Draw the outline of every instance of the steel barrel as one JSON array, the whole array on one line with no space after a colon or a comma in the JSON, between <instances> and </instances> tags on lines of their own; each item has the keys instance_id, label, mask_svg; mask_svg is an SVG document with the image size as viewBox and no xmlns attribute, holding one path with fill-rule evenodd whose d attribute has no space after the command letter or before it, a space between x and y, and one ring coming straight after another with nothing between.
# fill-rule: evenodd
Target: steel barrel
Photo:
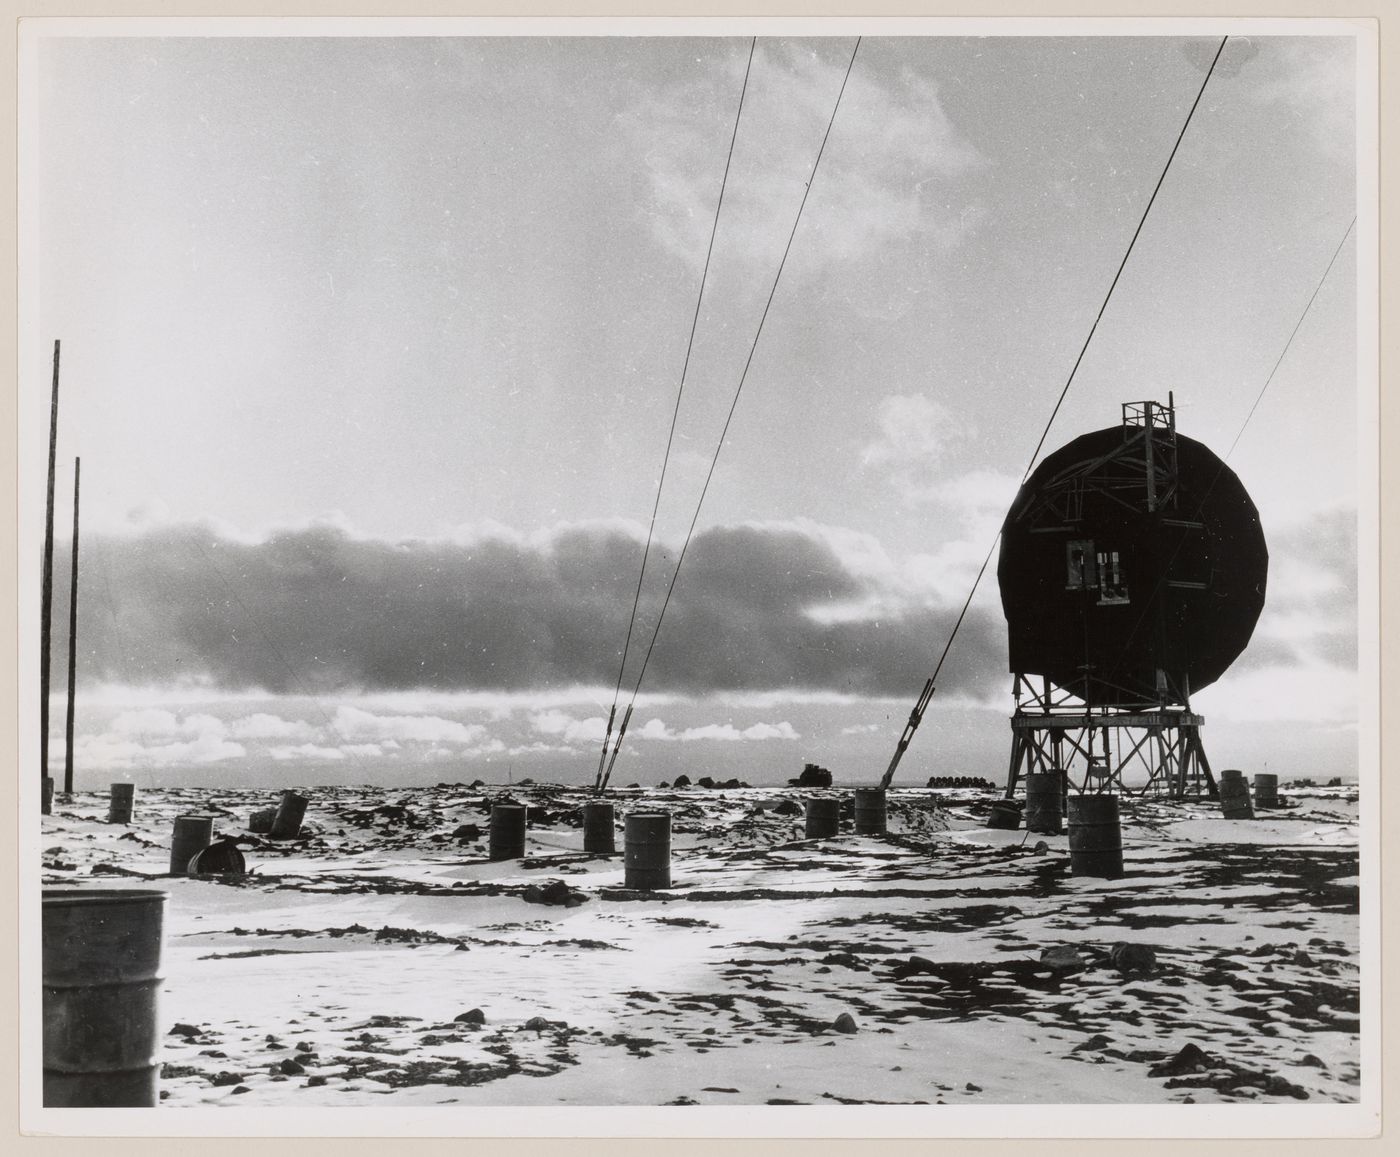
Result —
<instances>
[{"instance_id":1,"label":"steel barrel","mask_svg":"<svg viewBox=\"0 0 1400 1157\"><path fill-rule=\"evenodd\" d=\"M158 1104L159 999L164 910L167 892L142 889L45 889L42 899L43 1021L43 1100L46 1107L150 1107Z\"/></svg>"}]
</instances>

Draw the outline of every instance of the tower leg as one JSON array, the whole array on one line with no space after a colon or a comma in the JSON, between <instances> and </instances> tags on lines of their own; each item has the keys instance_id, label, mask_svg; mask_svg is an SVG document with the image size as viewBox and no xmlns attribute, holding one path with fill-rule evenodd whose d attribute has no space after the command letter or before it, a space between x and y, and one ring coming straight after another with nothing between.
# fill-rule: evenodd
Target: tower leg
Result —
<instances>
[{"instance_id":1,"label":"tower leg","mask_svg":"<svg viewBox=\"0 0 1400 1157\"><path fill-rule=\"evenodd\" d=\"M1008 799L1013 798L1018 781L1020 768L1027 744L1020 731L1013 729L1012 742L1007 781L1004 796Z\"/></svg>"}]
</instances>

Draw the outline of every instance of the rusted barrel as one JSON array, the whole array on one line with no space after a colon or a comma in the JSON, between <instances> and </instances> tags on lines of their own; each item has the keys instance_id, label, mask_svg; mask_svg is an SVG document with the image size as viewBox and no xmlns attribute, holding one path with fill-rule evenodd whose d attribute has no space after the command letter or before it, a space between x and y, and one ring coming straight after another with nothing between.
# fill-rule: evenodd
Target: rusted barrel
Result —
<instances>
[{"instance_id":1,"label":"rusted barrel","mask_svg":"<svg viewBox=\"0 0 1400 1157\"><path fill-rule=\"evenodd\" d=\"M499 861L522 858L525 852L527 809L523 804L495 804L491 808L489 826L488 856L491 861Z\"/></svg>"},{"instance_id":2,"label":"rusted barrel","mask_svg":"<svg viewBox=\"0 0 1400 1157\"><path fill-rule=\"evenodd\" d=\"M1058 772L1051 771L1042 773L1028 773L1025 778L1025 828L1030 832L1060 835L1062 829L1061 798L1062 779Z\"/></svg>"},{"instance_id":3,"label":"rusted barrel","mask_svg":"<svg viewBox=\"0 0 1400 1157\"><path fill-rule=\"evenodd\" d=\"M833 797L817 797L806 800L804 836L808 839L818 839L838 836L840 829L840 800Z\"/></svg>"},{"instance_id":4,"label":"rusted barrel","mask_svg":"<svg viewBox=\"0 0 1400 1157\"><path fill-rule=\"evenodd\" d=\"M992 804L986 827L997 829L1015 830L1019 828L1021 820L1021 811L1016 802L1009 800L998 800Z\"/></svg>"},{"instance_id":5,"label":"rusted barrel","mask_svg":"<svg viewBox=\"0 0 1400 1157\"><path fill-rule=\"evenodd\" d=\"M1115 879L1123 875L1123 861L1118 796L1109 794L1071 796L1068 802L1068 839L1072 875L1099 878Z\"/></svg>"},{"instance_id":6,"label":"rusted barrel","mask_svg":"<svg viewBox=\"0 0 1400 1157\"><path fill-rule=\"evenodd\" d=\"M854 830L857 835L882 835L886 833L887 827L886 793L884 788L878 787L854 788Z\"/></svg>"},{"instance_id":7,"label":"rusted barrel","mask_svg":"<svg viewBox=\"0 0 1400 1157\"><path fill-rule=\"evenodd\" d=\"M48 815L52 814L52 802L54 794L54 778L45 776L42 780L41 791L41 815Z\"/></svg>"},{"instance_id":8,"label":"rusted barrel","mask_svg":"<svg viewBox=\"0 0 1400 1157\"><path fill-rule=\"evenodd\" d=\"M299 834L309 800L294 791L288 790L283 793L269 832L270 836L275 839L293 839Z\"/></svg>"},{"instance_id":9,"label":"rusted barrel","mask_svg":"<svg viewBox=\"0 0 1400 1157\"><path fill-rule=\"evenodd\" d=\"M1219 800L1224 818L1253 820L1254 814L1250 799L1249 786L1242 771L1235 769L1221 770L1219 782Z\"/></svg>"},{"instance_id":10,"label":"rusted barrel","mask_svg":"<svg viewBox=\"0 0 1400 1157\"><path fill-rule=\"evenodd\" d=\"M171 875L186 875L190 859L210 844L213 833L213 817L202 815L184 815L175 817L173 831L169 870Z\"/></svg>"},{"instance_id":11,"label":"rusted barrel","mask_svg":"<svg viewBox=\"0 0 1400 1157\"><path fill-rule=\"evenodd\" d=\"M128 783L113 783L110 788L110 797L108 823L130 824L133 815L134 805L135 785Z\"/></svg>"},{"instance_id":12,"label":"rusted barrel","mask_svg":"<svg viewBox=\"0 0 1400 1157\"><path fill-rule=\"evenodd\" d=\"M599 801L593 801L582 804L583 847L585 852L603 854L615 854L615 810L613 804Z\"/></svg>"},{"instance_id":13,"label":"rusted barrel","mask_svg":"<svg viewBox=\"0 0 1400 1157\"><path fill-rule=\"evenodd\" d=\"M270 833L277 813L277 808L270 807L250 813L248 824L248 831L255 834L265 834Z\"/></svg>"},{"instance_id":14,"label":"rusted barrel","mask_svg":"<svg viewBox=\"0 0 1400 1157\"><path fill-rule=\"evenodd\" d=\"M46 1107L152 1107L158 1104L158 1058L160 1043L158 1012L163 916L167 893L157 890L45 889L42 898L42 938L43 1102Z\"/></svg>"},{"instance_id":15,"label":"rusted barrel","mask_svg":"<svg viewBox=\"0 0 1400 1157\"><path fill-rule=\"evenodd\" d=\"M668 889L671 885L670 859L671 827L671 815L665 812L635 812L626 816L624 834L624 882L626 887L644 890Z\"/></svg>"},{"instance_id":16,"label":"rusted barrel","mask_svg":"<svg viewBox=\"0 0 1400 1157\"><path fill-rule=\"evenodd\" d=\"M1259 773L1253 776L1253 803L1255 807L1268 809L1280 807L1280 803L1278 795L1278 778L1276 774L1268 773Z\"/></svg>"}]
</instances>

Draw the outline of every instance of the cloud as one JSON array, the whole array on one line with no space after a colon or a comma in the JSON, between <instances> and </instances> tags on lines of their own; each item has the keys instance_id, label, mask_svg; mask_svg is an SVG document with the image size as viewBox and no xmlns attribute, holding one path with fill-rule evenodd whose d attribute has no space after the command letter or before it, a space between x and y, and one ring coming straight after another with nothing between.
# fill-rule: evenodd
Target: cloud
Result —
<instances>
[{"instance_id":1,"label":"cloud","mask_svg":"<svg viewBox=\"0 0 1400 1157\"><path fill-rule=\"evenodd\" d=\"M486 729L479 725L468 725L457 721L431 716L379 716L355 707L339 706L331 727L337 734L348 740L365 739L440 744L476 744L486 735Z\"/></svg>"},{"instance_id":2,"label":"cloud","mask_svg":"<svg viewBox=\"0 0 1400 1157\"><path fill-rule=\"evenodd\" d=\"M942 482L941 471L947 451L968 434L959 420L947 406L922 394L885 396L877 406L878 436L864 447L861 458L864 465L885 471L906 502L913 504L935 497Z\"/></svg>"},{"instance_id":3,"label":"cloud","mask_svg":"<svg viewBox=\"0 0 1400 1157\"><path fill-rule=\"evenodd\" d=\"M1252 101L1262 104L1281 104L1293 111L1299 131L1309 133L1314 147L1324 156L1350 167L1353 163L1356 123L1356 43L1350 37L1278 37L1258 42L1268 49L1255 66L1263 73L1249 92Z\"/></svg>"},{"instance_id":4,"label":"cloud","mask_svg":"<svg viewBox=\"0 0 1400 1157\"><path fill-rule=\"evenodd\" d=\"M343 527L319 525L277 531L260 540L227 535L207 525L167 525L85 543L80 632L84 682L304 697L386 695L406 704L466 694L501 711L540 708L540 696L555 694L561 707L579 700L578 688L613 687L640 560L640 532L615 524L582 524L525 535L499 530L436 540L395 541L355 536ZM868 536L802 522L713 527L695 536L648 668L645 687L653 697L713 693L903 695L922 684L957 612L951 598L940 606L928 574L904 574ZM333 737L344 742L403 741L472 749L487 740L480 726L420 713L372 713L358 708L337 711ZM945 669L949 686L999 677L1005 654L999 614L976 612L962 627L960 661ZM311 738L293 722L271 716L235 723L229 734L286 740L290 749ZM126 717L123 734L174 735L193 727L153 708ZM656 572L643 601L634 642L650 638L667 573ZM633 651L625 680L630 685L641 653ZM66 624L65 606L57 606L54 620Z\"/></svg>"},{"instance_id":5,"label":"cloud","mask_svg":"<svg viewBox=\"0 0 1400 1157\"><path fill-rule=\"evenodd\" d=\"M228 725L229 734L237 738L258 740L307 738L315 733L315 729L303 721L290 721L274 714L258 712L248 716L235 720Z\"/></svg>"},{"instance_id":6,"label":"cloud","mask_svg":"<svg viewBox=\"0 0 1400 1157\"><path fill-rule=\"evenodd\" d=\"M1357 660L1358 605L1357 601L1358 551L1356 510L1348 506L1318 510L1268 532L1270 560L1266 601L1250 643L1234 667L1244 670L1274 667L1305 667L1332 666L1356 670Z\"/></svg>"},{"instance_id":7,"label":"cloud","mask_svg":"<svg viewBox=\"0 0 1400 1157\"><path fill-rule=\"evenodd\" d=\"M671 742L690 742L712 740L728 742L769 740L770 739L795 740L801 737L787 721L775 724L760 722L741 729L731 724L706 724L675 730L658 718L652 718L632 733L638 739Z\"/></svg>"},{"instance_id":8,"label":"cloud","mask_svg":"<svg viewBox=\"0 0 1400 1157\"><path fill-rule=\"evenodd\" d=\"M957 242L978 216L961 203L949 203L948 182L984 161L944 114L936 87L908 69L881 74L874 45L866 44L851 74L803 215L804 243L800 268L810 274L828 264L869 258L896 244L944 250ZM719 240L726 260L774 268L795 217L848 64L850 44L761 43L755 55L721 216ZM641 94L618 122L630 150L640 150L646 158L646 188L637 203L653 235L664 248L698 270L704 260L744 70L744 56L734 55L716 91L713 78L676 84L661 92Z\"/></svg>"},{"instance_id":9,"label":"cloud","mask_svg":"<svg viewBox=\"0 0 1400 1157\"><path fill-rule=\"evenodd\" d=\"M606 721L601 715L579 720L560 711L546 711L533 716L531 721L536 731L549 735L559 736L565 744L589 743L600 744L606 733Z\"/></svg>"},{"instance_id":10,"label":"cloud","mask_svg":"<svg viewBox=\"0 0 1400 1157\"><path fill-rule=\"evenodd\" d=\"M229 740L224 722L205 713L181 718L168 711L140 710L118 715L104 732L79 736L75 742L75 762L84 767L103 770L126 769L141 766L164 767L189 764L210 764L243 757L248 753L243 744Z\"/></svg>"}]
</instances>

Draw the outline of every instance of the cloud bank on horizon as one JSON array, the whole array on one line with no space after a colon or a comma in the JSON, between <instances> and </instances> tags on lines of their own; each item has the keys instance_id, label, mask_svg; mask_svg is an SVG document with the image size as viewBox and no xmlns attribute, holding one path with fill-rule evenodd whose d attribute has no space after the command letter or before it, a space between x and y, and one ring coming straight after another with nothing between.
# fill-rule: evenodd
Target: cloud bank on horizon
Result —
<instances>
[{"instance_id":1,"label":"cloud bank on horizon","mask_svg":"<svg viewBox=\"0 0 1400 1157\"><path fill-rule=\"evenodd\" d=\"M85 542L80 611L83 681L309 695L417 689L506 691L615 684L643 546L627 524L566 525L528 537L498 529L460 539L395 541L357 537L339 526L315 525L248 541L206 525L170 524ZM867 537L808 524L755 524L711 528L695 536L646 672L645 691L693 694L735 691L826 691L855 696L911 696L931 670L957 613L919 573L918 560L900 570ZM957 661L946 668L946 689L974 691L1001 677L1005 651L999 617L983 609L968 616L959 633ZM654 549L623 687L634 684L677 553L664 545Z\"/></svg>"}]
</instances>

